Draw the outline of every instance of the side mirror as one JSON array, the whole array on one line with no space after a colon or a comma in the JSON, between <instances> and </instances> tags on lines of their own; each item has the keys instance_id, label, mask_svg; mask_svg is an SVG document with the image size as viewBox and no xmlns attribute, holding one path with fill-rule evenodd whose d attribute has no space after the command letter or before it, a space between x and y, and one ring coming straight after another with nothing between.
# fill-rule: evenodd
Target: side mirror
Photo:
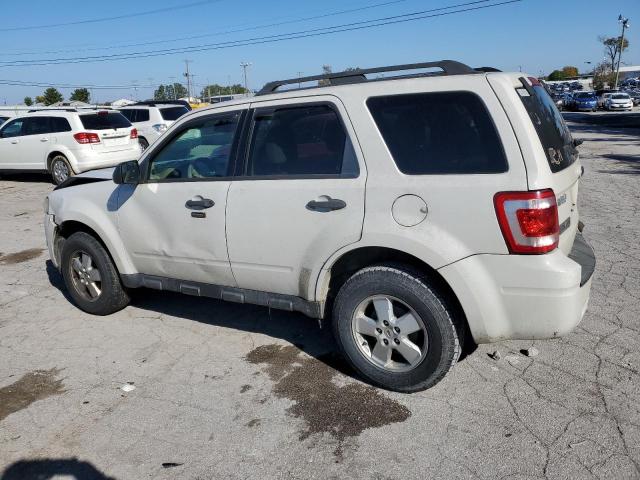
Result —
<instances>
[{"instance_id":1,"label":"side mirror","mask_svg":"<svg viewBox=\"0 0 640 480\"><path fill-rule=\"evenodd\" d=\"M134 160L130 161L124 162L116 166L112 176L114 184L128 184L137 185L140 181L140 170L138 162Z\"/></svg>"}]
</instances>

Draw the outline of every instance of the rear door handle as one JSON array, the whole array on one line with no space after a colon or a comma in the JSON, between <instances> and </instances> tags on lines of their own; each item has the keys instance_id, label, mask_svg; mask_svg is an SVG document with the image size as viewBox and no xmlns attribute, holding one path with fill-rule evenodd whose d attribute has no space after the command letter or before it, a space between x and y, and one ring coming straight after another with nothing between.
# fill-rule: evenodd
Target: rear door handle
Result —
<instances>
[{"instance_id":1,"label":"rear door handle","mask_svg":"<svg viewBox=\"0 0 640 480\"><path fill-rule=\"evenodd\" d=\"M17 140L13 140L12 139L11 144L17 144L20 142Z\"/></svg>"},{"instance_id":2,"label":"rear door handle","mask_svg":"<svg viewBox=\"0 0 640 480\"><path fill-rule=\"evenodd\" d=\"M50 139L48 138L41 138L40 141L42 142L46 142Z\"/></svg>"},{"instance_id":3,"label":"rear door handle","mask_svg":"<svg viewBox=\"0 0 640 480\"><path fill-rule=\"evenodd\" d=\"M191 200L189 200L185 203L185 207L189 209L196 210L201 210L210 208L214 206L215 202L211 199L205 198L199 195L195 195Z\"/></svg>"},{"instance_id":4,"label":"rear door handle","mask_svg":"<svg viewBox=\"0 0 640 480\"><path fill-rule=\"evenodd\" d=\"M340 199L333 199L329 197L323 200L314 200L310 201L306 204L306 208L313 211L323 212L327 212L342 209L346 207L346 202Z\"/></svg>"}]
</instances>

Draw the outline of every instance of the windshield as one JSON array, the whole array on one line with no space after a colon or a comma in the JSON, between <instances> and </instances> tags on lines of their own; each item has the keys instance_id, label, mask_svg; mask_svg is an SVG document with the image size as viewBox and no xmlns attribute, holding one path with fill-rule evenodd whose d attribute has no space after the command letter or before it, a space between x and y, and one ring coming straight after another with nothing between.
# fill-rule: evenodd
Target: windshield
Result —
<instances>
[{"instance_id":1,"label":"windshield","mask_svg":"<svg viewBox=\"0 0 640 480\"><path fill-rule=\"evenodd\" d=\"M131 127L131 123L119 112L100 112L86 115L80 115L81 122L86 130L104 130Z\"/></svg>"},{"instance_id":2,"label":"windshield","mask_svg":"<svg viewBox=\"0 0 640 480\"><path fill-rule=\"evenodd\" d=\"M613 94L611 98L619 100L626 100L630 98L627 94L615 94L614 96Z\"/></svg>"},{"instance_id":3,"label":"windshield","mask_svg":"<svg viewBox=\"0 0 640 480\"><path fill-rule=\"evenodd\" d=\"M181 116L188 112L187 108L183 106L175 106L177 107L161 108L160 107L160 111L163 119L169 121L175 121Z\"/></svg>"},{"instance_id":4,"label":"windshield","mask_svg":"<svg viewBox=\"0 0 640 480\"><path fill-rule=\"evenodd\" d=\"M578 156L571 134L562 116L553 101L542 86L538 84L531 88L532 96L524 89L519 89L520 97L538 134L541 143L546 154L548 163L552 172L559 172L574 163Z\"/></svg>"},{"instance_id":5,"label":"windshield","mask_svg":"<svg viewBox=\"0 0 640 480\"><path fill-rule=\"evenodd\" d=\"M582 93L578 93L575 95L577 99L584 100L595 99L595 94L592 92L586 92Z\"/></svg>"}]
</instances>

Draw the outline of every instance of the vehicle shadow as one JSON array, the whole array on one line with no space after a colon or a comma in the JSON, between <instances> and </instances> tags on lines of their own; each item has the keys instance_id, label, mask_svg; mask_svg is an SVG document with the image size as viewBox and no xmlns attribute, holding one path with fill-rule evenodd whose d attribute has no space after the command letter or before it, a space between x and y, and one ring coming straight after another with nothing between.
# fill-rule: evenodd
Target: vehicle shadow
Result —
<instances>
[{"instance_id":1,"label":"vehicle shadow","mask_svg":"<svg viewBox=\"0 0 640 480\"><path fill-rule=\"evenodd\" d=\"M0 180L4 181L30 183L46 183L50 184L53 189L54 186L50 174L46 173L22 172L18 173L6 172L0 172Z\"/></svg>"},{"instance_id":2,"label":"vehicle shadow","mask_svg":"<svg viewBox=\"0 0 640 480\"><path fill-rule=\"evenodd\" d=\"M115 478L106 475L89 462L79 460L75 458L57 459L47 459L21 460L9 465L0 476L0 480L46 480L56 478L63 476L75 480L115 480Z\"/></svg>"},{"instance_id":3,"label":"vehicle shadow","mask_svg":"<svg viewBox=\"0 0 640 480\"><path fill-rule=\"evenodd\" d=\"M239 304L202 297L187 296L183 294L140 288L131 291L131 306L148 311L214 326L228 328L240 331L260 334L292 344L307 354L346 376L361 380L338 352L333 337L330 320L320 320L311 318L299 313L273 309L249 304ZM72 301L66 290L62 276L49 259L46 263L46 269L51 285L60 290L67 300ZM463 343L464 347L459 361L463 360L478 347L469 339Z\"/></svg>"},{"instance_id":4,"label":"vehicle shadow","mask_svg":"<svg viewBox=\"0 0 640 480\"><path fill-rule=\"evenodd\" d=\"M618 154L606 154L601 157L614 161L611 164L617 167L623 167L616 169L598 170L599 173L630 175L640 175L640 155Z\"/></svg>"}]
</instances>

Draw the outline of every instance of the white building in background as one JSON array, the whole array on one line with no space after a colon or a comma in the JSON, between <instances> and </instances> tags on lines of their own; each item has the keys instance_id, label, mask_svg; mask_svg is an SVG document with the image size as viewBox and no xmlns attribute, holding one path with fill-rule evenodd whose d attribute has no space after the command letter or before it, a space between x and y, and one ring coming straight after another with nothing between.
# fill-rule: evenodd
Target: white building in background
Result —
<instances>
[{"instance_id":1,"label":"white building in background","mask_svg":"<svg viewBox=\"0 0 640 480\"><path fill-rule=\"evenodd\" d=\"M620 66L620 80L623 81L630 78L640 78L640 64L635 66Z\"/></svg>"},{"instance_id":2,"label":"white building in background","mask_svg":"<svg viewBox=\"0 0 640 480\"><path fill-rule=\"evenodd\" d=\"M128 105L130 105L136 103L135 101L128 99L124 98L113 101L110 105L113 107L122 107Z\"/></svg>"}]
</instances>

